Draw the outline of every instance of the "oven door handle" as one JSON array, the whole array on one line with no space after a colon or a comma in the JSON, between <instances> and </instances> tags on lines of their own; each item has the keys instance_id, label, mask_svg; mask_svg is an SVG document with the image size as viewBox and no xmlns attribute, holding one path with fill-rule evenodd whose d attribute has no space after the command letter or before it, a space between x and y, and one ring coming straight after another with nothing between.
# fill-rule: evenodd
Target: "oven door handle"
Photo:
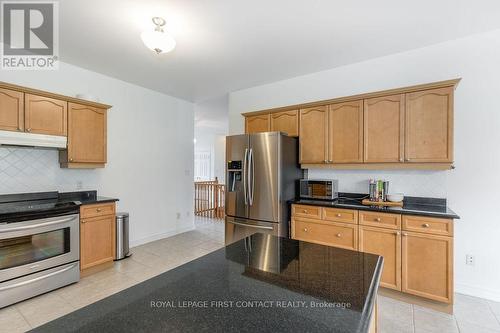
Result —
<instances>
[{"instance_id":1,"label":"oven door handle","mask_svg":"<svg viewBox=\"0 0 500 333\"><path fill-rule=\"evenodd\" d=\"M79 263L75 263L75 264L57 271L35 278L25 281L3 287L0 287L0 292L3 291L7 290L24 286L51 277L65 272L74 268Z\"/></svg>"},{"instance_id":2,"label":"oven door handle","mask_svg":"<svg viewBox=\"0 0 500 333\"><path fill-rule=\"evenodd\" d=\"M10 232L26 230L38 228L48 226L65 223L69 222L75 219L75 217L71 217L69 218L61 219L57 220L29 225L15 227L9 228L10 227L0 229L0 233Z\"/></svg>"}]
</instances>

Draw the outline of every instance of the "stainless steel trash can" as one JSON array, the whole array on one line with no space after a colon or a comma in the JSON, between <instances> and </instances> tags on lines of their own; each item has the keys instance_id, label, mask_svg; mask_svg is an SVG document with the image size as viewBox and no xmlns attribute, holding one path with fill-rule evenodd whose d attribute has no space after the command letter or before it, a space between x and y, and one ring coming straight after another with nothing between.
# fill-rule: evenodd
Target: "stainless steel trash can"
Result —
<instances>
[{"instance_id":1,"label":"stainless steel trash can","mask_svg":"<svg viewBox=\"0 0 500 333\"><path fill-rule=\"evenodd\" d=\"M115 260L123 259L129 256L129 213L122 212L116 214L116 255Z\"/></svg>"}]
</instances>

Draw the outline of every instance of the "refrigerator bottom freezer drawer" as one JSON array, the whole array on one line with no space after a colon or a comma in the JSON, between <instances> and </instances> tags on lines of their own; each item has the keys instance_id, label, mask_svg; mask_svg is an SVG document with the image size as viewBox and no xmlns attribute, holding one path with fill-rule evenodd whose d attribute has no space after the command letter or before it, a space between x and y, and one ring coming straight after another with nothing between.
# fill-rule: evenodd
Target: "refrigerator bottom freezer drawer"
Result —
<instances>
[{"instance_id":1,"label":"refrigerator bottom freezer drawer","mask_svg":"<svg viewBox=\"0 0 500 333\"><path fill-rule=\"evenodd\" d=\"M281 225L278 223L266 222L230 217L226 217L225 224L225 244L227 245L256 233L260 233L269 234L277 236L283 236L283 231Z\"/></svg>"}]
</instances>

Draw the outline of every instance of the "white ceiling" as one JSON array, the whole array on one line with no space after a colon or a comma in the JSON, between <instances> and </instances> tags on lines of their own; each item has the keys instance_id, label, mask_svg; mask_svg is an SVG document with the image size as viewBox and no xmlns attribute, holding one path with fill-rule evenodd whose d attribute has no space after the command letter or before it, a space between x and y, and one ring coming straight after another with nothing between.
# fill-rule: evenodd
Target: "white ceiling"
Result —
<instances>
[{"instance_id":1,"label":"white ceiling","mask_svg":"<svg viewBox=\"0 0 500 333\"><path fill-rule=\"evenodd\" d=\"M191 101L200 101L223 95L228 92L424 46L484 31L500 28L500 0L424 0L414 1L392 0L360 0L356 1L322 0L61 0L60 5L60 53L63 61ZM167 21L167 28L178 42L174 52L158 56L144 47L139 35L146 28L152 28L151 16L163 16Z\"/></svg>"}]
</instances>

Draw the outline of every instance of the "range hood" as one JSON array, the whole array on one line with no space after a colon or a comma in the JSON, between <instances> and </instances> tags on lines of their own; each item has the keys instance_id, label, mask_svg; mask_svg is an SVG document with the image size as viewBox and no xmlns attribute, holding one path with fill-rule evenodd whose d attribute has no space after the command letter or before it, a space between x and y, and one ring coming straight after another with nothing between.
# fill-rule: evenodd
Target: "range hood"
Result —
<instances>
[{"instance_id":1,"label":"range hood","mask_svg":"<svg viewBox=\"0 0 500 333\"><path fill-rule=\"evenodd\" d=\"M58 148L65 149L67 145L67 138L62 136L47 135L27 133L23 132L5 131L0 131L0 145L5 146L12 146L35 147L54 148Z\"/></svg>"}]
</instances>

